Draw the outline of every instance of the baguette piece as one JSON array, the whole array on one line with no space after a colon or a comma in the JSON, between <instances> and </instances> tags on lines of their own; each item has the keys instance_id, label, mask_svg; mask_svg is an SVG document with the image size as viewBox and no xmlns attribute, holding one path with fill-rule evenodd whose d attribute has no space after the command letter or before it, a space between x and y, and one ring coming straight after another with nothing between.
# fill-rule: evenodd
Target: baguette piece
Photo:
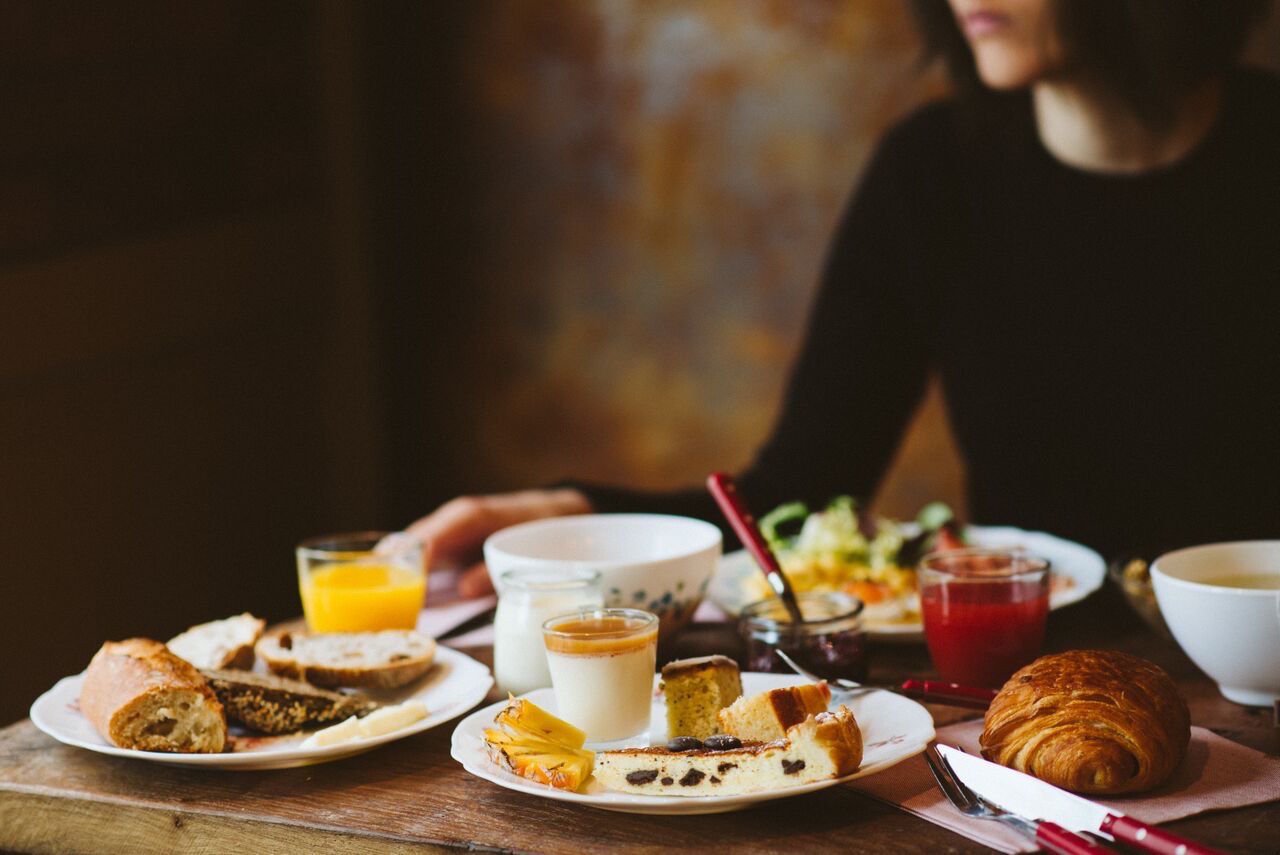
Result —
<instances>
[{"instance_id":1,"label":"baguette piece","mask_svg":"<svg viewBox=\"0 0 1280 855\"><path fill-rule=\"evenodd\" d=\"M251 669L254 664L254 646L265 630L265 621L246 612L239 615L194 626L169 640L167 644L170 650L199 669Z\"/></svg>"},{"instance_id":2,"label":"baguette piece","mask_svg":"<svg viewBox=\"0 0 1280 855\"><path fill-rule=\"evenodd\" d=\"M317 688L307 683L274 675L229 669L225 670L207 670L202 672L225 709L228 717L254 730L269 734L282 734L295 732L309 725L326 724L356 716L363 716L377 709L378 704L362 695L340 693Z\"/></svg>"},{"instance_id":3,"label":"baguette piece","mask_svg":"<svg viewBox=\"0 0 1280 855\"><path fill-rule=\"evenodd\" d=\"M223 707L200 673L191 665L171 652L163 643L150 639L134 638L119 642L106 642L93 658L86 671L79 701L81 712L107 741L119 747L139 750L185 753L219 753L226 744L227 727Z\"/></svg>"},{"instance_id":4,"label":"baguette piece","mask_svg":"<svg viewBox=\"0 0 1280 855\"><path fill-rule=\"evenodd\" d=\"M380 689L396 688L407 684L428 672L433 661L436 645L433 639L411 630L386 630L375 632L312 634L301 632L284 632L263 637L256 646L256 651L273 673L325 687L347 686Z\"/></svg>"}]
</instances>

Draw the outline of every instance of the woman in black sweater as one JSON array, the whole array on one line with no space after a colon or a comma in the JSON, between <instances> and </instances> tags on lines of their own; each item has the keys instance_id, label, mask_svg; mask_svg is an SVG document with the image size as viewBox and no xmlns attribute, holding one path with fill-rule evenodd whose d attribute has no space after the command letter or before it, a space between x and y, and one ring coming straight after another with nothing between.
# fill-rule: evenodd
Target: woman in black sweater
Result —
<instances>
[{"instance_id":1,"label":"woman in black sweater","mask_svg":"<svg viewBox=\"0 0 1280 855\"><path fill-rule=\"evenodd\" d=\"M944 57L958 85L959 97L923 108L891 131L879 147L838 229L778 425L739 485L753 506L762 510L799 497L818 504L837 493L871 497L933 370L941 376L952 424L967 466L973 519L1050 531L1112 554L1129 547L1163 548L1213 540L1276 536L1280 520L1280 81L1235 65L1249 27L1266 9L1264 2L953 0L916 3L928 49ZM471 560L486 535L511 523L562 513L635 509L720 518L705 490L654 493L581 485L452 501L411 526L438 564ZM488 577L477 567L463 576L463 593L484 591Z\"/></svg>"}]
</instances>

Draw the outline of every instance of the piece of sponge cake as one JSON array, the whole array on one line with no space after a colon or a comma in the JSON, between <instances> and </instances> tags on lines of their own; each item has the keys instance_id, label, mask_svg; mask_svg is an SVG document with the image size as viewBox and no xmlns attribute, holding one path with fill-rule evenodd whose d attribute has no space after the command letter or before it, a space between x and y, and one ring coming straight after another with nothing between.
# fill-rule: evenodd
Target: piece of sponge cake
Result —
<instances>
[{"instance_id":1,"label":"piece of sponge cake","mask_svg":"<svg viewBox=\"0 0 1280 855\"><path fill-rule=\"evenodd\" d=\"M721 731L717 714L743 695L738 664L724 655L709 656L673 661L662 668L662 682L665 695L669 737L688 736L703 739Z\"/></svg>"}]
</instances>

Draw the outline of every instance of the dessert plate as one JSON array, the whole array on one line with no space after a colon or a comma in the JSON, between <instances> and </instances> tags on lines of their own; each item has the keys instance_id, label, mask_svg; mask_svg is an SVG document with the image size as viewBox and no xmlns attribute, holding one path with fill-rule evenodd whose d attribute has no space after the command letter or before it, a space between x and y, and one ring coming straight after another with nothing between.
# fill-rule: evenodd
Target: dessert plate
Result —
<instances>
[{"instance_id":1,"label":"dessert plate","mask_svg":"<svg viewBox=\"0 0 1280 855\"><path fill-rule=\"evenodd\" d=\"M429 672L413 684L393 692L369 693L382 703L398 703L412 698L424 702L428 710L427 717L406 727L387 734L324 747L302 748L307 732L278 736L249 735L232 727L232 751L218 754L190 754L144 751L117 747L106 742L79 711L78 702L84 674L63 678L35 701L30 710L31 721L41 730L62 743L105 754L173 765L230 770L280 769L321 763L345 758L440 725L469 710L483 700L494 682L488 668L470 657L442 645L436 648L435 662Z\"/></svg>"},{"instance_id":2,"label":"dessert plate","mask_svg":"<svg viewBox=\"0 0 1280 855\"><path fill-rule=\"evenodd\" d=\"M1042 532L1027 531L1016 527L971 525L965 527L966 538L973 546L993 548L1021 547L1030 553L1049 560L1054 577L1050 595L1050 609L1058 609L1082 600L1102 585L1106 575L1106 564L1100 555L1088 547ZM746 605L760 598L763 576L748 552L740 550L723 556L708 587L707 598L731 615L737 616ZM877 621L868 616L864 621L869 636L877 640L900 641L923 641L923 627L917 614L907 619L895 621Z\"/></svg>"},{"instance_id":3,"label":"dessert plate","mask_svg":"<svg viewBox=\"0 0 1280 855\"><path fill-rule=\"evenodd\" d=\"M489 757L483 741L483 733L507 702L497 702L473 713L458 724L452 736L451 755L472 774L506 788L536 796L619 812L660 815L683 815L721 813L745 809L760 802L807 793L880 772L923 751L934 735L933 720L925 708L911 700L887 691L871 693L844 703L854 712L862 732L865 753L860 768L849 776L772 790L729 796L648 796L609 790L591 778L581 792L568 792L519 777ZM807 681L792 675L746 672L742 673L743 693L748 695ZM626 743L632 746L666 743L665 701L656 691L659 678L655 677L655 695L652 707L650 733ZM538 689L523 696L554 714L558 711L553 689Z\"/></svg>"}]
</instances>

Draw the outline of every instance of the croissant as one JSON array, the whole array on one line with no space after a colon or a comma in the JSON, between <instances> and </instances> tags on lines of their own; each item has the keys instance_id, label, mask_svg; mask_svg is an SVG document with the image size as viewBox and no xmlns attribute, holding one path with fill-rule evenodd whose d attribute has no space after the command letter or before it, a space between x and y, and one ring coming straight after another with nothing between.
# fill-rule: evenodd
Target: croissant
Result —
<instances>
[{"instance_id":1,"label":"croissant","mask_svg":"<svg viewBox=\"0 0 1280 855\"><path fill-rule=\"evenodd\" d=\"M1115 651L1079 650L1043 656L1015 673L1003 686L987 711L980 743L985 758L1069 790L1085 794L1111 795L1152 789L1166 781L1184 757L1190 737L1189 711L1170 678L1161 668L1139 657Z\"/></svg>"}]
</instances>

